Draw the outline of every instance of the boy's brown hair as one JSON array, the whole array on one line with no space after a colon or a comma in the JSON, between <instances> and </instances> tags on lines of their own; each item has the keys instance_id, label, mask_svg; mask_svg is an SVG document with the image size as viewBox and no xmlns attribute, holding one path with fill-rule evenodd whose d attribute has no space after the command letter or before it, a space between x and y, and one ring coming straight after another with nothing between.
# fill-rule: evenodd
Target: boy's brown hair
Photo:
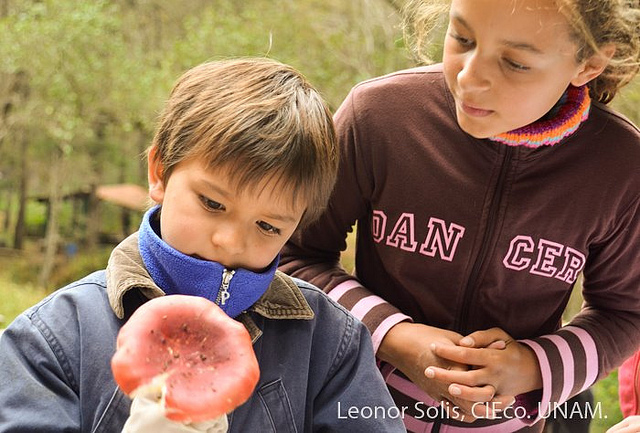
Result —
<instances>
[{"instance_id":1,"label":"boy's brown hair","mask_svg":"<svg viewBox=\"0 0 640 433\"><path fill-rule=\"evenodd\" d=\"M197 158L205 160L211 169L225 169L239 190L256 187L266 179L276 179L278 184L293 191L292 201L303 199L307 205L301 224L306 224L317 218L326 205L336 178L339 157L331 113L319 93L298 71L287 65L265 58L246 58L207 62L187 71L176 83L164 108L152 145L156 150L149 155L162 165L162 181L166 185L175 166L186 159Z\"/></svg>"}]
</instances>

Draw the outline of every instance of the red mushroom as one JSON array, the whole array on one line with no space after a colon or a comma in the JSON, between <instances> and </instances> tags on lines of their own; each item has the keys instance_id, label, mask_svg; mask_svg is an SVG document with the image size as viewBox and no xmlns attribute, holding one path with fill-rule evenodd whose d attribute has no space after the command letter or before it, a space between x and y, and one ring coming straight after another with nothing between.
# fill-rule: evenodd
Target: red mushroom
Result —
<instances>
[{"instance_id":1,"label":"red mushroom","mask_svg":"<svg viewBox=\"0 0 640 433\"><path fill-rule=\"evenodd\" d=\"M170 420L186 422L197 422L211 420L230 412L247 400L253 392L259 377L259 367L253 350L250 336L243 325L227 316L216 304L202 297L179 295L167 295L150 300L137 309L121 329L117 338L117 349L111 361L112 369L116 382L124 392L132 397L151 386L161 388L165 415Z\"/></svg>"}]
</instances>

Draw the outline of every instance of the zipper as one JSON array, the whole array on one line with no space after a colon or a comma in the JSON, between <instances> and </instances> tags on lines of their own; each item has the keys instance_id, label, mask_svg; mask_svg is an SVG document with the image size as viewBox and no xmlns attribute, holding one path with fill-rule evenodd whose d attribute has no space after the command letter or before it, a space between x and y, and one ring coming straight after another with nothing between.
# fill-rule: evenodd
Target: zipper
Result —
<instances>
[{"instance_id":1,"label":"zipper","mask_svg":"<svg viewBox=\"0 0 640 433\"><path fill-rule=\"evenodd\" d=\"M220 306L224 306L229 298L230 297L229 288L231 280L235 274L235 270L229 270L225 268L223 271L222 276L221 284L219 288L215 303Z\"/></svg>"},{"instance_id":2,"label":"zipper","mask_svg":"<svg viewBox=\"0 0 640 433\"><path fill-rule=\"evenodd\" d=\"M463 303L456 321L456 326L453 328L465 336L467 334L473 330L466 330L469 312L477 286L480 272L484 265L489 248L490 243L494 236L496 227L496 219L500 206L505 188L505 182L514 150L512 146L505 146L506 149L503 158L494 194L492 198L487 221L480 249L473 266L464 292Z\"/></svg>"},{"instance_id":3,"label":"zipper","mask_svg":"<svg viewBox=\"0 0 640 433\"><path fill-rule=\"evenodd\" d=\"M434 420L433 424L432 425L431 433L440 433L442 425L442 422L439 417L438 419Z\"/></svg>"}]
</instances>

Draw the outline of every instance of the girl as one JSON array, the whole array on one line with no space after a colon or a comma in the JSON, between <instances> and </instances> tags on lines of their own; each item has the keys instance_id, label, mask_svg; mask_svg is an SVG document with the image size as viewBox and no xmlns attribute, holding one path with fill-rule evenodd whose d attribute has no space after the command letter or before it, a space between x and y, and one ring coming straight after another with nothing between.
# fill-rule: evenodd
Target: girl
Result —
<instances>
[{"instance_id":1,"label":"girl","mask_svg":"<svg viewBox=\"0 0 640 433\"><path fill-rule=\"evenodd\" d=\"M637 73L640 47L638 0L452 0L446 5L420 1L410 4L410 25L418 51L425 47L435 9L449 11L442 64L401 71L356 85L335 115L342 154L339 179L326 212L316 224L295 234L285 249L281 269L328 289L329 295L349 309L369 327L384 376L410 431L542 431L545 415L591 385L633 353L640 340L640 268L636 263L640 248L640 133L633 124L604 105ZM583 274L584 309L566 326L560 327L562 313L579 274ZM356 277L345 272L338 263L347 233L357 221Z\"/></svg>"}]
</instances>

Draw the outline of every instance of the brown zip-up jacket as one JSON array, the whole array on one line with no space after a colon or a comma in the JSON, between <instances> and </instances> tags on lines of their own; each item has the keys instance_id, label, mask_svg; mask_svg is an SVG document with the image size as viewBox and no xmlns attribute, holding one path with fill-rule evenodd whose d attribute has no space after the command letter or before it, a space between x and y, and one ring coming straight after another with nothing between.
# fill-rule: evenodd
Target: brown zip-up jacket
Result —
<instances>
[{"instance_id":1,"label":"brown zip-up jacket","mask_svg":"<svg viewBox=\"0 0 640 433\"><path fill-rule=\"evenodd\" d=\"M375 349L392 325L407 319L465 334L498 326L536 351L543 378L540 414L592 385L631 355L640 343L640 132L630 121L599 103L592 104L589 117L574 134L554 146L537 148L515 147L469 136L457 124L453 99L446 87L440 64L398 72L356 85L335 115L342 153L340 176L327 211L315 225L294 235L283 254L280 269L318 285L365 322L372 333ZM583 274L584 309L567 326L561 327L562 315L576 280ZM356 277L341 269L338 256L354 223L357 227Z\"/></svg>"}]
</instances>

